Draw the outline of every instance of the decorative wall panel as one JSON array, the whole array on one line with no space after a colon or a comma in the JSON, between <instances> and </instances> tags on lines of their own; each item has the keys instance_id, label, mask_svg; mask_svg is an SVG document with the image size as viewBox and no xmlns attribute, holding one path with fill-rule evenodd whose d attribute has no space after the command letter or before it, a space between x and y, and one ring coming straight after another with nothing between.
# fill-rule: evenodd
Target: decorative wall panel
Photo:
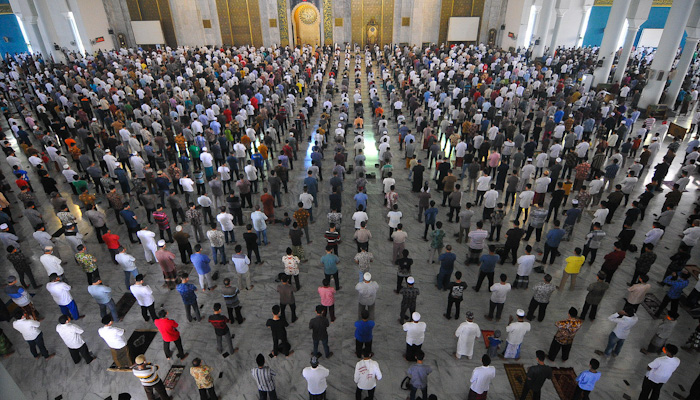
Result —
<instances>
[{"instance_id":1,"label":"decorative wall panel","mask_svg":"<svg viewBox=\"0 0 700 400\"><path fill-rule=\"evenodd\" d=\"M323 22L324 40L325 44L333 44L333 19L332 0L323 0Z\"/></svg>"},{"instance_id":2,"label":"decorative wall panel","mask_svg":"<svg viewBox=\"0 0 700 400\"><path fill-rule=\"evenodd\" d=\"M136 21L160 21L164 37L167 45L173 47L177 46L177 42L174 29L174 25L168 0L126 0L127 6L131 20Z\"/></svg>"},{"instance_id":3,"label":"decorative wall panel","mask_svg":"<svg viewBox=\"0 0 700 400\"><path fill-rule=\"evenodd\" d=\"M279 24L278 23L279 29L281 46L289 46L289 28L287 14L287 0L277 0L277 4Z\"/></svg>"},{"instance_id":4,"label":"decorative wall panel","mask_svg":"<svg viewBox=\"0 0 700 400\"><path fill-rule=\"evenodd\" d=\"M351 0L351 11L352 41L362 46L366 45L374 39L368 33L372 26L376 26L378 32L377 43L381 45L392 43L393 37L393 30L394 0Z\"/></svg>"},{"instance_id":5,"label":"decorative wall panel","mask_svg":"<svg viewBox=\"0 0 700 400\"><path fill-rule=\"evenodd\" d=\"M262 46L263 43L261 25L260 12L258 0L216 0L217 10L219 17L222 40L225 45L230 45L241 46L245 45Z\"/></svg>"}]
</instances>

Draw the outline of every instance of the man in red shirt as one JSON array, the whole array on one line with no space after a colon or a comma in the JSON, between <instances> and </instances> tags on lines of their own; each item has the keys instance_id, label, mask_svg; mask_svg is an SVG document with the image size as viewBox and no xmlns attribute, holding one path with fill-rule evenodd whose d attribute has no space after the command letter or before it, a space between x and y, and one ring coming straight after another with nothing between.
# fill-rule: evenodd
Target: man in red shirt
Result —
<instances>
[{"instance_id":1,"label":"man in red shirt","mask_svg":"<svg viewBox=\"0 0 700 400\"><path fill-rule=\"evenodd\" d=\"M177 330L178 324L174 320L167 318L168 312L162 309L158 314L159 319L153 320L162 337L164 342L164 351L167 359L170 361L172 354L169 343L174 342L178 352L178 359L183 360L190 354L184 352L179 331Z\"/></svg>"},{"instance_id":2,"label":"man in red shirt","mask_svg":"<svg viewBox=\"0 0 700 400\"><path fill-rule=\"evenodd\" d=\"M610 283L613 275L624 260L626 256L626 252L620 248L621 244L617 241L614 245L614 250L606 255L605 255L604 259L605 261L601 267L601 271L604 271L606 274L605 282Z\"/></svg>"},{"instance_id":3,"label":"man in red shirt","mask_svg":"<svg viewBox=\"0 0 700 400\"><path fill-rule=\"evenodd\" d=\"M112 257L114 264L118 264L115 257L120 251L119 249L122 247L119 241L120 236L112 233L109 228L106 233L102 235L102 239L107 246L109 252Z\"/></svg>"}]
</instances>

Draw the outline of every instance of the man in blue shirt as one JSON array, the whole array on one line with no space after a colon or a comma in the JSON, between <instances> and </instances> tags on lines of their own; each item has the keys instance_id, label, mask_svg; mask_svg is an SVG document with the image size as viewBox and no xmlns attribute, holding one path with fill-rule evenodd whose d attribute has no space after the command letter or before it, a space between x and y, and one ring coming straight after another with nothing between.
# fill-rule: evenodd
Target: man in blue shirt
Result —
<instances>
[{"instance_id":1,"label":"man in blue shirt","mask_svg":"<svg viewBox=\"0 0 700 400\"><path fill-rule=\"evenodd\" d=\"M327 244L326 249L326 255L321 257L321 262L324 268L324 274L326 280L330 281L331 276L334 278L336 291L340 289L337 264L338 264L340 260L338 256L333 254L333 246Z\"/></svg>"},{"instance_id":2,"label":"man in blue shirt","mask_svg":"<svg viewBox=\"0 0 700 400\"><path fill-rule=\"evenodd\" d=\"M367 204L368 198L367 194L366 194L358 189L358 193L354 196L354 200L356 201L356 209L359 209L359 206L363 206L363 209L366 210L367 208Z\"/></svg>"},{"instance_id":3,"label":"man in blue shirt","mask_svg":"<svg viewBox=\"0 0 700 400\"><path fill-rule=\"evenodd\" d=\"M438 212L438 210L435 206L436 202L431 200L429 204L431 206L424 212L425 222L425 227L423 239L428 242L427 236L429 225L435 231L435 224Z\"/></svg>"},{"instance_id":4,"label":"man in blue shirt","mask_svg":"<svg viewBox=\"0 0 700 400\"><path fill-rule=\"evenodd\" d=\"M134 239L133 235L140 230L140 225L134 212L130 209L130 205L127 201L123 203L123 208L118 214L123 218L126 225L131 243L138 243L139 241Z\"/></svg>"},{"instance_id":5,"label":"man in blue shirt","mask_svg":"<svg viewBox=\"0 0 700 400\"><path fill-rule=\"evenodd\" d=\"M456 255L450 251L453 249L451 245L447 245L445 248L446 252L440 255L438 259L440 262L440 268L437 280L438 290L446 290L450 280L452 273L454 269L454 264L456 260Z\"/></svg>"},{"instance_id":6,"label":"man in blue shirt","mask_svg":"<svg viewBox=\"0 0 700 400\"><path fill-rule=\"evenodd\" d=\"M555 259L558 254L558 248L562 239L566 235L566 231L560 228L560 221L556 219L553 221L554 227L548 231L546 235L546 239L544 247L544 253L542 259L542 264L546 264L547 258L551 253L551 256L549 264L552 265Z\"/></svg>"},{"instance_id":7,"label":"man in blue shirt","mask_svg":"<svg viewBox=\"0 0 700 400\"><path fill-rule=\"evenodd\" d=\"M485 277L488 278L488 282L489 288L494 285L494 273L496 265L500 260L500 256L495 254L495 245L488 245L489 254L482 255L480 258L480 265L479 274L476 286L473 286L473 289L478 292Z\"/></svg>"},{"instance_id":8,"label":"man in blue shirt","mask_svg":"<svg viewBox=\"0 0 700 400\"><path fill-rule=\"evenodd\" d=\"M596 383L601 377L601 373L597 371L600 364L597 359L591 359L589 363L589 371L583 371L576 379L577 385L573 395L572 400L577 400L582 397L582 398L587 399L589 394L594 388Z\"/></svg>"},{"instance_id":9,"label":"man in blue shirt","mask_svg":"<svg viewBox=\"0 0 700 400\"><path fill-rule=\"evenodd\" d=\"M109 308L114 321L121 321L118 315L115 303L111 296L112 289L102 284L102 281L98 279L88 286L88 291L98 304L100 311L101 319L107 314L107 308Z\"/></svg>"},{"instance_id":10,"label":"man in blue shirt","mask_svg":"<svg viewBox=\"0 0 700 400\"><path fill-rule=\"evenodd\" d=\"M181 283L176 286L176 289L180 294L182 298L184 306L185 306L186 316L189 322L192 322L193 318L191 312L193 309L195 316L194 321L200 321L201 319L196 293L197 289L193 284L189 283L189 275L186 273L181 273Z\"/></svg>"},{"instance_id":11,"label":"man in blue shirt","mask_svg":"<svg viewBox=\"0 0 700 400\"><path fill-rule=\"evenodd\" d=\"M361 314L362 319L355 322L355 334L354 334L356 341L356 355L359 359L366 352L370 352L370 358L372 354L373 329L375 325L375 321L369 320L369 310L363 310Z\"/></svg>"},{"instance_id":12,"label":"man in blue shirt","mask_svg":"<svg viewBox=\"0 0 700 400\"><path fill-rule=\"evenodd\" d=\"M314 206L318 206L317 200L318 190L318 181L312 176L312 172L308 170L308 176L304 179L303 183L308 189L308 193L312 195L314 199Z\"/></svg>"},{"instance_id":13,"label":"man in blue shirt","mask_svg":"<svg viewBox=\"0 0 700 400\"><path fill-rule=\"evenodd\" d=\"M210 258L205 254L201 254L202 247L200 244L196 244L194 248L195 253L190 255L190 259L194 267L198 274L199 278L200 286L203 291L210 290L210 291L216 288L212 281L211 276Z\"/></svg>"},{"instance_id":14,"label":"man in blue shirt","mask_svg":"<svg viewBox=\"0 0 700 400\"><path fill-rule=\"evenodd\" d=\"M670 285L670 288L667 292L654 316L655 318L659 318L670 301L671 305L670 311L677 314L680 299L683 293L683 290L688 286L689 282L688 280L690 276L689 272L683 270L680 274L680 278L676 272L672 273L663 280L663 284Z\"/></svg>"}]
</instances>

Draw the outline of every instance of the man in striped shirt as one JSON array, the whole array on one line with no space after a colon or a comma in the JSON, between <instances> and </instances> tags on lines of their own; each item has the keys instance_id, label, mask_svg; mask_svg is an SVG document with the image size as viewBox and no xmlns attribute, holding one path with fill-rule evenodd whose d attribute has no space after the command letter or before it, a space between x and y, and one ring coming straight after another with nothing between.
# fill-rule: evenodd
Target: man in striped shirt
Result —
<instances>
[{"instance_id":1,"label":"man in striped shirt","mask_svg":"<svg viewBox=\"0 0 700 400\"><path fill-rule=\"evenodd\" d=\"M154 400L154 392L157 392L160 399L165 399L170 400L173 398L167 394L166 389L162 381L159 377L157 371L159 369L158 365L147 363L145 356L142 354L137 356L135 360L136 365L133 367L132 371L135 376L140 379L146 393L146 397L150 400Z\"/></svg>"},{"instance_id":2,"label":"man in striped shirt","mask_svg":"<svg viewBox=\"0 0 700 400\"><path fill-rule=\"evenodd\" d=\"M260 400L277 400L274 381L275 372L265 365L265 357L261 354L257 354L256 361L258 367L251 370L251 372L256 382L260 397Z\"/></svg>"}]
</instances>

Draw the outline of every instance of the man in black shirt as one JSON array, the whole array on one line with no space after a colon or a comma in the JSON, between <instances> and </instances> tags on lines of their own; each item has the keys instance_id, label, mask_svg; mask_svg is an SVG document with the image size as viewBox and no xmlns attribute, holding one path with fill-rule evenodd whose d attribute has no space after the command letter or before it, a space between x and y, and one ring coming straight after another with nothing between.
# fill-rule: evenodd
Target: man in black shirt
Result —
<instances>
[{"instance_id":1,"label":"man in black shirt","mask_svg":"<svg viewBox=\"0 0 700 400\"><path fill-rule=\"evenodd\" d=\"M616 210L620 205L624 198L624 194L621 190L622 186L619 184L615 186L616 190L608 196L607 201L609 212L606 218L606 223L610 223L613 217Z\"/></svg>"},{"instance_id":2,"label":"man in black shirt","mask_svg":"<svg viewBox=\"0 0 700 400\"><path fill-rule=\"evenodd\" d=\"M328 343L328 334L327 329L329 326L329 321L325 315L325 307L321 305L316 305L316 312L317 316L310 320L308 328L312 330L313 350L313 355L319 358L318 345L320 340L322 342L324 349L326 358L331 358L334 353L330 351Z\"/></svg>"},{"instance_id":3,"label":"man in black shirt","mask_svg":"<svg viewBox=\"0 0 700 400\"><path fill-rule=\"evenodd\" d=\"M513 227L506 232L505 237L506 238L505 245L501 259L500 264L503 265L508 255L509 250L512 256L512 264L515 265L517 260L517 252L522 238L526 231L520 228L518 219L513 222Z\"/></svg>"},{"instance_id":4,"label":"man in black shirt","mask_svg":"<svg viewBox=\"0 0 700 400\"><path fill-rule=\"evenodd\" d=\"M297 257L303 262L309 261L306 257L301 238L303 237L304 233L298 226L297 222L293 222L292 227L289 231L289 236L291 241L292 247L292 254ZM308 243L306 244L310 244L312 242L307 239Z\"/></svg>"},{"instance_id":5,"label":"man in black shirt","mask_svg":"<svg viewBox=\"0 0 700 400\"><path fill-rule=\"evenodd\" d=\"M253 230L252 224L247 224L246 226L247 232L243 234L244 241L245 240L248 258L252 258L250 257L254 251L256 258L255 264L261 264L263 263L260 258L259 248L257 244L258 238L257 234Z\"/></svg>"},{"instance_id":6,"label":"man in black shirt","mask_svg":"<svg viewBox=\"0 0 700 400\"><path fill-rule=\"evenodd\" d=\"M555 219L565 195L565 191L563 189L563 182L557 182L557 189L553 193L549 205L548 214L545 222L549 222L553 213L555 215Z\"/></svg>"},{"instance_id":7,"label":"man in black shirt","mask_svg":"<svg viewBox=\"0 0 700 400\"><path fill-rule=\"evenodd\" d=\"M464 290L466 290L468 286L465 282L461 281L462 274L461 271L456 271L454 275L455 275L455 281L449 283L447 287L448 291L448 300L446 313L444 315L448 320L451 319L451 311L454 303L456 310L455 316L455 320L459 318L460 305L463 299L463 294Z\"/></svg>"},{"instance_id":8,"label":"man in black shirt","mask_svg":"<svg viewBox=\"0 0 700 400\"><path fill-rule=\"evenodd\" d=\"M647 184L645 192L640 195L638 201L638 206L641 211L640 217L640 221L643 221L644 217L645 211L649 203L654 196L654 192L653 192L651 184Z\"/></svg>"},{"instance_id":9,"label":"man in black shirt","mask_svg":"<svg viewBox=\"0 0 700 400\"><path fill-rule=\"evenodd\" d=\"M271 329L273 342L273 349L269 356L270 358L274 358L280 353L281 353L288 357L295 352L291 350L291 346L287 339L286 327L289 326L288 322L284 319L280 319L280 312L281 310L279 305L274 305L272 308L273 317L267 320L266 325Z\"/></svg>"},{"instance_id":10,"label":"man in black shirt","mask_svg":"<svg viewBox=\"0 0 700 400\"><path fill-rule=\"evenodd\" d=\"M528 392L532 391L532 400L540 400L542 387L547 379L552 379L552 371L551 367L545 365L544 362L546 355L544 351L540 350L536 351L537 364L528 368L526 381L524 385L520 400L524 400L527 398Z\"/></svg>"},{"instance_id":11,"label":"man in black shirt","mask_svg":"<svg viewBox=\"0 0 700 400\"><path fill-rule=\"evenodd\" d=\"M215 303L213 306L213 310L214 314L209 316L208 320L214 328L217 344L217 351L221 354L223 350L222 341L225 341L228 348L228 354L232 354L238 350L238 348L234 348L232 342L232 336L226 323L230 322L227 317L221 314L221 309L222 307L220 303Z\"/></svg>"},{"instance_id":12,"label":"man in black shirt","mask_svg":"<svg viewBox=\"0 0 700 400\"><path fill-rule=\"evenodd\" d=\"M402 287L402 283L411 275L411 267L413 263L413 259L409 258L409 250L405 249L402 252L402 258L398 258L396 262L398 266L397 271L397 286L394 292L397 294L399 293Z\"/></svg>"}]
</instances>

